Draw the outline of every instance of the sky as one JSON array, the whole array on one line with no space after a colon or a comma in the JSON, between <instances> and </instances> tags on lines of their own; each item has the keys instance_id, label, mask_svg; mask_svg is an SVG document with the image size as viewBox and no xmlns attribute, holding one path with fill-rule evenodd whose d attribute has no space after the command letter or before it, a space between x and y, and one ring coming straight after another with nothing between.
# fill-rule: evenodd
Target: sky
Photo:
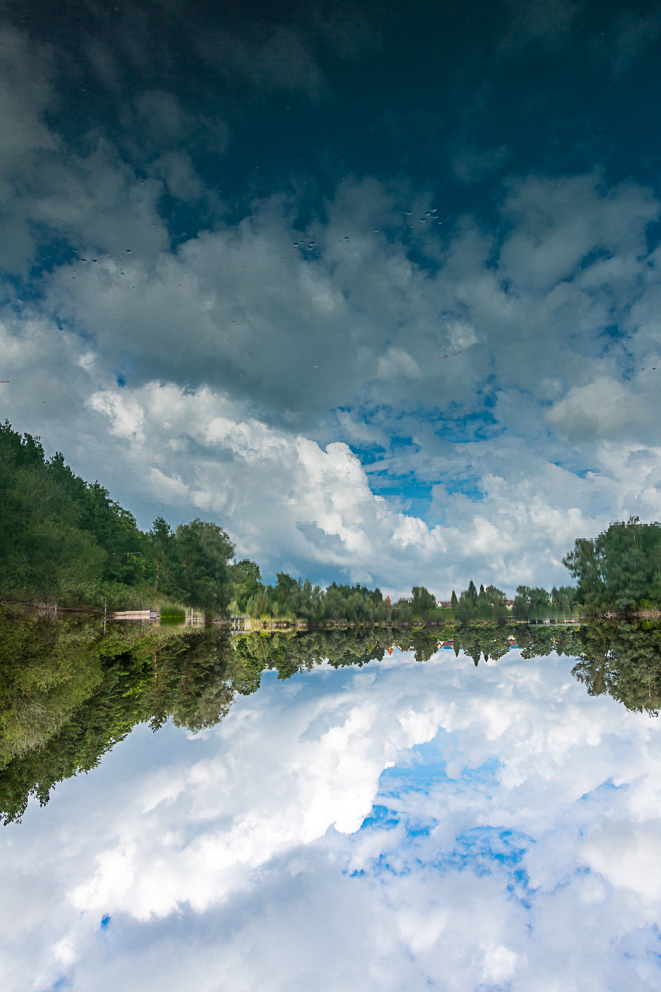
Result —
<instances>
[{"instance_id":1,"label":"sky","mask_svg":"<svg viewBox=\"0 0 661 992\"><path fill-rule=\"evenodd\" d=\"M661 517L660 190L661 4L551 0L485 2L240 3L8 0L0 6L0 379L0 418L41 438L48 455L60 449L76 472L100 483L147 528L159 513L174 525L198 516L218 522L269 581L280 569L321 582L359 581L399 595L422 583L444 599L473 580L503 587L569 583L562 559L577 537L593 537L614 519Z\"/></svg>"},{"instance_id":2,"label":"sky","mask_svg":"<svg viewBox=\"0 0 661 992\"><path fill-rule=\"evenodd\" d=\"M3 990L15 992L196 989L238 992L323 989L327 992L416 992L436 988L451 992L545 992L571 990L650 992L658 987L661 886L658 719L628 711L608 695L592 696L570 675L575 658L524 659L516 648L496 663L475 665L465 654L442 649L425 665L399 650L379 664L335 670L325 665L283 682L266 672L258 693L238 697L222 723L193 737L169 724L155 735L144 725L118 744L92 773L58 783L46 808L32 802L21 823L2 831L1 903Z\"/></svg>"}]
</instances>

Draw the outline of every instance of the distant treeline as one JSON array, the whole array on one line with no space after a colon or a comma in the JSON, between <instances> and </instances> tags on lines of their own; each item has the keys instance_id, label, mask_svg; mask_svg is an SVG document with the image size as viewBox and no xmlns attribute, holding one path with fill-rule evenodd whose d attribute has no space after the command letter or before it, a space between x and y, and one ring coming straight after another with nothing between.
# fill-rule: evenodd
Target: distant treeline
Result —
<instances>
[{"instance_id":1,"label":"distant treeline","mask_svg":"<svg viewBox=\"0 0 661 992\"><path fill-rule=\"evenodd\" d=\"M509 601L503 591L492 585L478 590L473 582L458 597L454 591L448 605L439 605L435 595L422 586L414 586L410 595L393 602L378 589L370 589L361 585L342 585L334 582L325 590L306 581L295 579L285 573L278 573L276 586L264 585L260 580L257 567L251 562L241 562L235 566L234 599L230 605L232 612L249 614L254 617L281 617L303 618L311 622L342 620L357 623L385 622L406 623L414 621L445 622L456 618L460 620L539 616L571 614L576 604L576 589L572 587L553 588L551 593L543 589L519 586L514 601ZM237 579L242 569L245 576L244 583Z\"/></svg>"},{"instance_id":2,"label":"distant treeline","mask_svg":"<svg viewBox=\"0 0 661 992\"><path fill-rule=\"evenodd\" d=\"M193 628L181 626L104 623L102 619L66 615L60 619L15 607L0 607L0 821L9 822L21 817L31 795L45 804L55 783L91 768L137 724L147 722L155 731L169 719L194 733L220 722L238 694L246 695L258 690L264 670L275 670L281 680L326 662L335 668L380 661L396 649L413 651L417 662L426 662L443 647L458 657L461 651L476 665L501 658L516 646L527 659L558 652L579 659L572 673L594 694L608 693L631 709L657 714L661 703L661 626L642 621L611 623L591 621L585 626L491 622L395 628L358 626L350 629L320 629L306 633L291 631L233 637L216 624Z\"/></svg>"},{"instance_id":3,"label":"distant treeline","mask_svg":"<svg viewBox=\"0 0 661 992\"><path fill-rule=\"evenodd\" d=\"M522 618L533 616L561 615L570 615L578 604L575 587L554 587L550 593L546 589L521 585L517 589L514 601L507 600L505 592L492 585L480 586L479 593L472 580L458 598L453 590L450 606L454 616L463 621L473 619L505 618L510 615Z\"/></svg>"},{"instance_id":4,"label":"distant treeline","mask_svg":"<svg viewBox=\"0 0 661 992\"><path fill-rule=\"evenodd\" d=\"M246 560L234 562L235 548L228 534L217 524L197 519L172 529L162 517L156 518L150 531L141 531L133 515L119 505L98 482L89 483L73 473L59 452L47 460L38 437L17 433L7 421L0 429L0 596L27 599L56 599L63 605L82 605L113 609L174 605L196 607L214 615L230 613L306 619L310 623L339 620L358 623L459 620L562 615L577 612L634 611L661 603L661 524L643 524L636 518L613 524L595 539L579 539L564 561L578 584L548 590L519 585L513 603L494 585L476 587L473 582L441 610L434 594L421 585L394 603L377 588L333 582L327 589L281 572L273 586L263 583L257 563Z\"/></svg>"}]
</instances>

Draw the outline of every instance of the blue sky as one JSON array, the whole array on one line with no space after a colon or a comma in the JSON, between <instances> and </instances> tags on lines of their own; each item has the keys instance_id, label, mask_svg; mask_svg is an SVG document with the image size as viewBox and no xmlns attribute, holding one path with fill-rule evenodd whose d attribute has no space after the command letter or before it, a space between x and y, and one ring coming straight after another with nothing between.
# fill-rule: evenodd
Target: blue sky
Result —
<instances>
[{"instance_id":1,"label":"blue sky","mask_svg":"<svg viewBox=\"0 0 661 992\"><path fill-rule=\"evenodd\" d=\"M100 481L147 526L159 512L174 524L197 515L217 520L269 577L282 568L325 582L346 577L403 593L421 581L442 597L473 579L512 590L519 582L550 585L568 581L561 559L577 536L592 536L612 520L636 513L648 521L660 517L659 195L661 7L657 4L576 2L273 4L211 6L170 0L105 6L7 3L0 28L0 115L5 139L0 157L3 370L0 415L64 453L78 472Z\"/></svg>"}]
</instances>

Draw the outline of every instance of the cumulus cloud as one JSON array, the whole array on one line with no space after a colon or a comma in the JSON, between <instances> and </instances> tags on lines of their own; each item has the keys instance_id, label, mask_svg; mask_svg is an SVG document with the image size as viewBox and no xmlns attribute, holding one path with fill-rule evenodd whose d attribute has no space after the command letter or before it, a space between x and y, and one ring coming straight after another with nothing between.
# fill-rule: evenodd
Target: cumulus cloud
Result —
<instances>
[{"instance_id":1,"label":"cumulus cloud","mask_svg":"<svg viewBox=\"0 0 661 992\"><path fill-rule=\"evenodd\" d=\"M379 359L377 370L377 376L380 380L389 381L400 378L417 379L421 378L422 373L416 361L406 352L400 349L392 348Z\"/></svg>"},{"instance_id":2,"label":"cumulus cloud","mask_svg":"<svg viewBox=\"0 0 661 992\"><path fill-rule=\"evenodd\" d=\"M587 385L572 387L565 396L547 411L546 416L556 429L567 435L571 441L606 437L615 438L624 431L629 432L633 428L658 423L658 391L637 394L626 389L619 381L602 377Z\"/></svg>"}]
</instances>

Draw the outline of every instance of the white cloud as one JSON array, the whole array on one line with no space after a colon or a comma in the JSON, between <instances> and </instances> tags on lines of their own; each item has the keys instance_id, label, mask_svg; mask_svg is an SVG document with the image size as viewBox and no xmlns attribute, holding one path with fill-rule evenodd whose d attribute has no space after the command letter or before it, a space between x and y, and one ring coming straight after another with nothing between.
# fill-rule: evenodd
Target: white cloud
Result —
<instances>
[{"instance_id":1,"label":"white cloud","mask_svg":"<svg viewBox=\"0 0 661 992\"><path fill-rule=\"evenodd\" d=\"M541 567L533 556L542 553L547 557L543 569L556 568L560 580L559 558L590 525L583 512L564 497L565 506L553 508L553 500L567 482L567 473L553 467L553 499L529 480L511 487L501 478L484 476L486 499L475 504L461 497L446 497L453 509L452 524L431 526L418 517L398 512L372 494L364 468L346 445L336 442L323 447L306 437L276 430L251 417L240 406L206 389L188 395L175 387L152 383L136 391L126 388L97 393L89 401L92 408L109 418L110 433L128 440L128 446L117 452L116 488L132 485L147 496L187 515L199 513L217 518L238 541L240 553L254 555L275 572L283 566L326 572L339 569L356 581L377 581L401 594L422 574L431 587L445 589L459 569L477 568L496 580L522 581ZM590 484L581 500L590 501ZM399 575L397 586L388 576ZM103 434L102 421L95 429Z\"/></svg>"},{"instance_id":2,"label":"white cloud","mask_svg":"<svg viewBox=\"0 0 661 992\"><path fill-rule=\"evenodd\" d=\"M401 594L420 581L444 597L473 579L507 586L567 581L560 559L575 537L594 534L616 516L661 517L661 452L656 435L661 248L649 253L645 233L659 215L659 199L632 180L610 187L600 172L568 177L518 176L504 183L491 229L468 215L438 223L429 193L348 176L301 228L306 192L264 195L237 224L194 169L195 143L223 155L230 137L226 122L194 113L164 89L140 92L120 113L122 151L100 132L71 147L53 124L58 80L53 52L32 47L18 31L0 34L1 262L14 276L26 277L38 251L65 243L75 254L32 282L29 301L6 281L0 335L3 365L2 416L63 452L78 472L103 483L146 524L160 511L175 523L198 514L218 520L264 569L373 582ZM13 829L2 905L4 987L44 989L70 977L74 988L310 989L322 973L329 991L442 987L452 992L508 983L513 992L556 988L561 960L574 987L651 989L658 984L656 923L661 895L655 843L661 817L655 725L605 699L590 700L553 659L538 667L513 661L475 673L447 653L425 668L408 659L349 674L327 672L238 703L225 723L203 741L187 745L171 730L154 739L167 750L155 772L141 730L91 777L58 786L52 805ZM329 90L307 35L275 27L240 43L228 35L207 36L204 56L255 86L326 99ZM513 16L510 51L533 38L557 46L576 15L577 5L553 2ZM160 212L164 194L198 207L208 227L171 250L171 234ZM479 180L506 161L504 147L475 153L470 142L454 168L465 181ZM644 47L643 33L625 18L615 58L620 70ZM119 65L97 41L87 54L104 83L119 92ZM340 18L324 25L313 15L317 30L345 57L356 48ZM432 490L426 520L400 499L374 496L381 491ZM374 803L390 808L398 825L357 828ZM378 461L363 466L344 441L381 448ZM415 777L441 754L447 776ZM97 930L104 912L114 916L108 933ZM358 45L377 43L366 27Z\"/></svg>"},{"instance_id":3,"label":"white cloud","mask_svg":"<svg viewBox=\"0 0 661 992\"><path fill-rule=\"evenodd\" d=\"M658 392L635 393L626 389L621 383L611 378L602 377L584 386L575 386L546 412L547 420L572 441L605 437L614 438L623 431L640 425L647 426L658 421L658 413L655 409L658 403Z\"/></svg>"},{"instance_id":4,"label":"white cloud","mask_svg":"<svg viewBox=\"0 0 661 992\"><path fill-rule=\"evenodd\" d=\"M399 378L412 379L417 379L421 378L422 373L417 363L406 351L395 348L390 348L386 354L379 359L377 370L377 377L382 380L387 381L391 381Z\"/></svg>"},{"instance_id":5,"label":"white cloud","mask_svg":"<svg viewBox=\"0 0 661 992\"><path fill-rule=\"evenodd\" d=\"M121 438L127 438L134 437L138 440L143 440L144 436L142 428L144 421L144 411L137 400L133 397L128 397L125 401L119 394L112 395L102 392L94 395L88 400L91 408L107 416L111 421L110 433Z\"/></svg>"},{"instance_id":6,"label":"white cloud","mask_svg":"<svg viewBox=\"0 0 661 992\"><path fill-rule=\"evenodd\" d=\"M461 321L455 321L448 324L448 329L450 344L455 348L467 348L476 343L478 339L475 329L468 323Z\"/></svg>"},{"instance_id":7,"label":"white cloud","mask_svg":"<svg viewBox=\"0 0 661 992\"><path fill-rule=\"evenodd\" d=\"M658 904L661 899L661 857L659 853L658 840L660 824L658 820L648 820L642 824L609 822L601 823L590 836L583 850L583 857L586 863L616 887L633 890L646 904Z\"/></svg>"}]
</instances>

